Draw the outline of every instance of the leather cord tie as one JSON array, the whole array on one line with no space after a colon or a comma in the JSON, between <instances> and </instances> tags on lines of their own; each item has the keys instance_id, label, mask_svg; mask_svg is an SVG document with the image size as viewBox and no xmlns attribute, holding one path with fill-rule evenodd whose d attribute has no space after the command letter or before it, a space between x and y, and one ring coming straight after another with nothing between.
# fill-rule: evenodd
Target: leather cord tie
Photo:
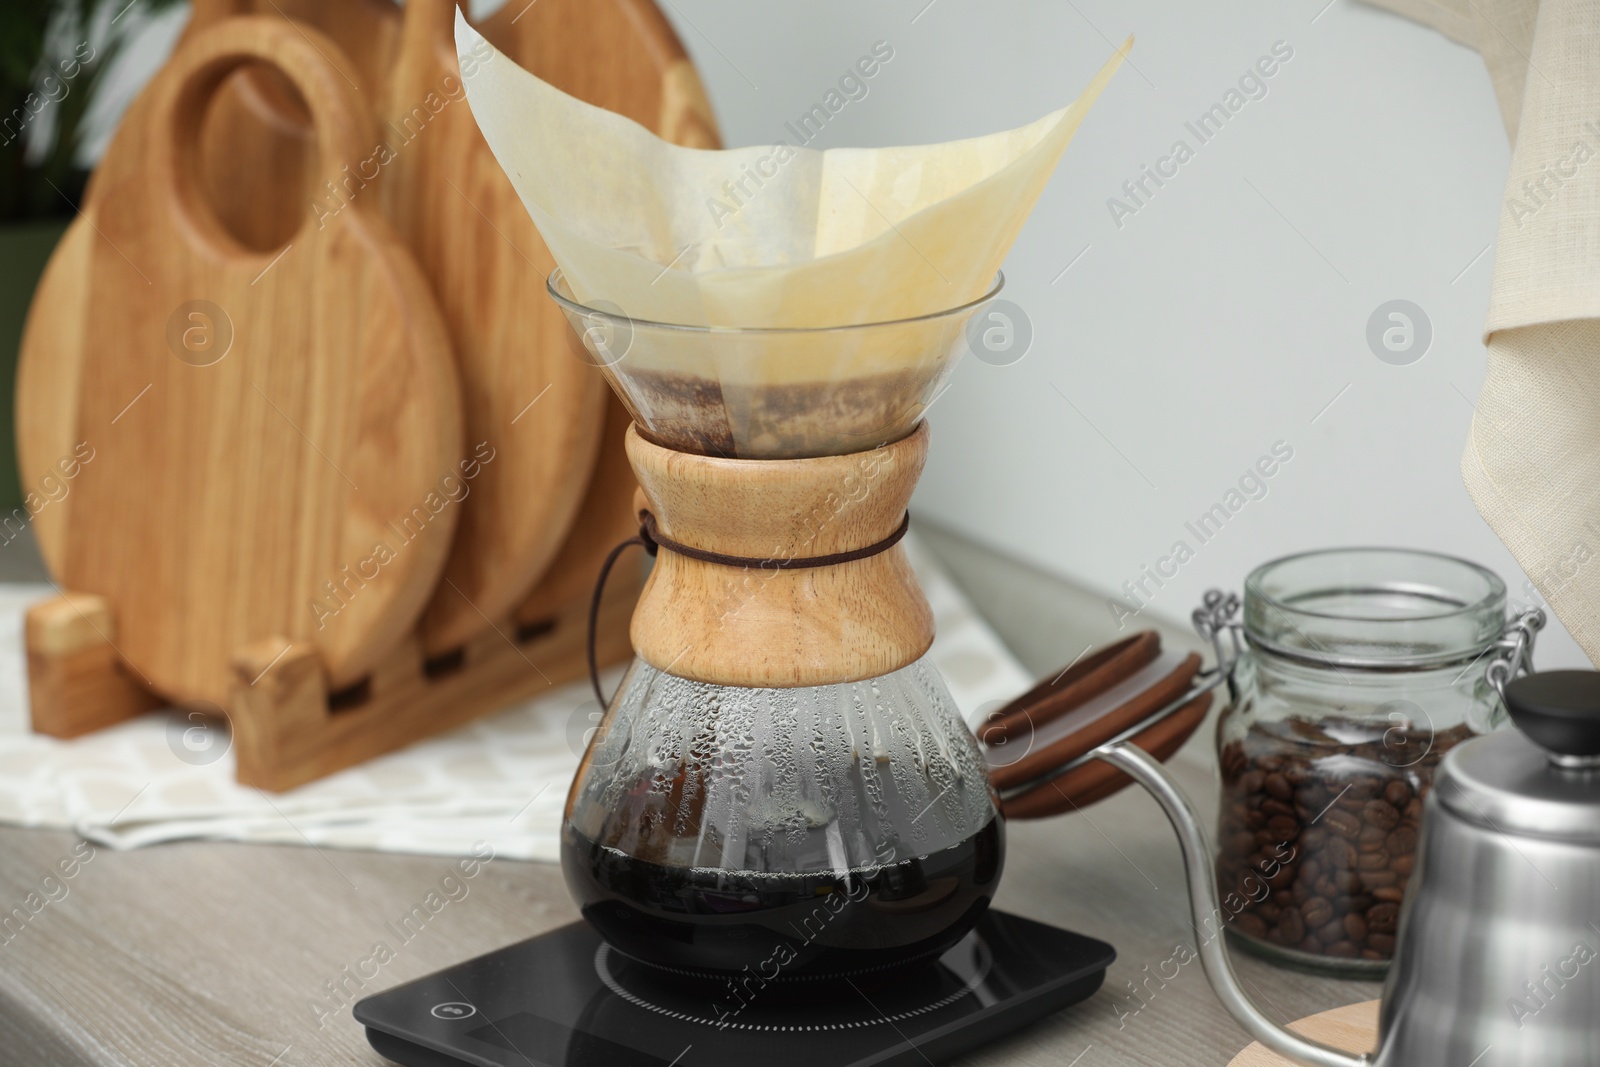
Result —
<instances>
[{"instance_id":1,"label":"leather cord tie","mask_svg":"<svg viewBox=\"0 0 1600 1067\"><path fill-rule=\"evenodd\" d=\"M684 544L660 533L655 515L648 511L641 511L639 535L622 541L612 549L600 568L590 606L587 636L587 660L593 692L603 711L609 705L600 685L596 651L598 617L605 586L613 566L627 548L638 545L654 558L661 548L694 560L733 568L783 570L828 567L872 557L890 549L901 541L909 529L909 511L893 532L878 542L859 549L812 557L746 557L720 553Z\"/></svg>"}]
</instances>

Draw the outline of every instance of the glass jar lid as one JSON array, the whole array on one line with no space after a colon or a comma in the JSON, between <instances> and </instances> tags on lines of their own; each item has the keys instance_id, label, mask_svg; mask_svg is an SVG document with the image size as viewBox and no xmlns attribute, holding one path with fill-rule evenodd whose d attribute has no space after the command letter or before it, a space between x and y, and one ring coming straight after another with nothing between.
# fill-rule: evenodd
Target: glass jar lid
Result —
<instances>
[{"instance_id":1,"label":"glass jar lid","mask_svg":"<svg viewBox=\"0 0 1600 1067\"><path fill-rule=\"evenodd\" d=\"M1257 567L1245 581L1244 628L1247 641L1260 651L1302 664L1341 670L1391 672L1441 669L1471 663L1500 639L1505 627L1506 587L1495 573L1466 560L1425 551L1389 548L1343 548L1307 552L1282 558Z\"/></svg>"}]
</instances>

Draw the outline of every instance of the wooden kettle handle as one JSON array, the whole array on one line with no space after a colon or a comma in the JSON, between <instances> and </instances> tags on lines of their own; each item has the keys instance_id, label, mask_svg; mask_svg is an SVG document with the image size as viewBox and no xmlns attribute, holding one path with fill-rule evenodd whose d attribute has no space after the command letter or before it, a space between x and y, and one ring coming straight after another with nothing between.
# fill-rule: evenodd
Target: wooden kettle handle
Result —
<instances>
[{"instance_id":1,"label":"wooden kettle handle","mask_svg":"<svg viewBox=\"0 0 1600 1067\"><path fill-rule=\"evenodd\" d=\"M195 166L199 133L208 102L224 78L246 62L257 61L278 69L305 101L316 133L319 157L313 182L319 190L327 181L338 185L345 175L369 162L378 146L375 121L331 57L340 55L340 66L350 67L334 42L314 28L267 16L238 16L202 30L180 48L161 77L153 103L155 136L153 168L158 180L170 187L193 235L215 256L232 259L272 257L276 251L261 253L246 248L220 224L206 204L199 168ZM318 224L308 205L305 227Z\"/></svg>"}]
</instances>

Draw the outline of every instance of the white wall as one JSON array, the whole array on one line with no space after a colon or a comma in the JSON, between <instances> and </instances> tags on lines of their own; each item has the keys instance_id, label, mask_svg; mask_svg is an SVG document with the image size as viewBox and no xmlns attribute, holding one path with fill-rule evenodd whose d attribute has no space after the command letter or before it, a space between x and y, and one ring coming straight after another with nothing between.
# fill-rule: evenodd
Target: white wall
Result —
<instances>
[{"instance_id":1,"label":"white wall","mask_svg":"<svg viewBox=\"0 0 1600 1067\"><path fill-rule=\"evenodd\" d=\"M1456 468L1485 364L1480 341L1508 148L1480 57L1419 26L1348 0L987 0L659 0L700 67L729 145L773 142L879 39L896 51L862 98L831 120L818 146L911 143L969 136L1024 123L1072 98L1128 32L1139 38L1131 58L1083 127L1006 264L1008 295L1030 316L1035 336L1027 357L1003 368L968 359L934 412L935 449L914 507L922 514L1111 596L1185 539L1196 554L1149 601L1148 610L1180 621L1208 585L1238 588L1251 566L1283 553L1329 544L1402 544L1453 552L1492 566L1524 602L1527 580L1469 503ZM1373 309L1397 297L1420 304L1433 324L1432 346L1421 361L1398 367L1376 359L1364 336ZM1208 544L1184 529L1280 440L1294 455ZM1280 40L1294 54L1206 145L1186 128ZM1196 154L1132 216L1114 223L1106 202L1182 137ZM1542 638L1541 666L1582 665L1582 655L1557 623Z\"/></svg>"},{"instance_id":2,"label":"white wall","mask_svg":"<svg viewBox=\"0 0 1600 1067\"><path fill-rule=\"evenodd\" d=\"M1030 317L1036 334L1027 357L1003 368L968 359L932 414L936 445L914 507L923 514L1110 595L1185 538L1196 553L1149 602L1149 610L1182 620L1207 586L1237 587L1253 564L1306 547L1369 543L1426 547L1466 556L1498 570L1521 600L1525 577L1470 504L1456 468L1485 364L1480 341L1508 146L1480 57L1417 25L1346 0L1239 0L1204 5L1165 0L895 0L891 3L674 0L663 4L702 71L729 145L773 141L879 38L896 50L867 95L829 123L822 146L914 142L968 136L1025 122L1073 97L1125 34L1138 36L1131 58L1084 125L1006 264L1010 296ZM1367 319L1380 304L1401 297L1422 306L1433 326L1431 349L1411 366L1381 363L1366 344ZM1295 454L1213 539L1204 545L1184 529L1279 440ZM1294 54L1209 144L1184 129L1281 40ZM1196 155L1119 228L1106 201L1182 137ZM1541 666L1585 663L1559 624L1542 638Z\"/></svg>"}]
</instances>

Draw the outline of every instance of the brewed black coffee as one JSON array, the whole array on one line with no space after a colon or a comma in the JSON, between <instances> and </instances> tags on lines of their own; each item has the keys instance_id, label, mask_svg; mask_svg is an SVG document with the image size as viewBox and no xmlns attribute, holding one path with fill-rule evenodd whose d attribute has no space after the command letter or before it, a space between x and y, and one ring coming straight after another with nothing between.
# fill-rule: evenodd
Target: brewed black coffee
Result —
<instances>
[{"instance_id":1,"label":"brewed black coffee","mask_svg":"<svg viewBox=\"0 0 1600 1067\"><path fill-rule=\"evenodd\" d=\"M570 892L589 921L615 949L638 961L680 972L733 974L777 984L840 973L867 974L936 956L971 930L992 898L1004 862L1003 824L976 744L938 673L922 660L883 677L825 686L759 689L722 686L676 677L638 660L630 669L574 779L562 831L561 862Z\"/></svg>"},{"instance_id":2,"label":"brewed black coffee","mask_svg":"<svg viewBox=\"0 0 1600 1067\"><path fill-rule=\"evenodd\" d=\"M617 951L649 964L700 972L720 972L757 985L823 976L885 972L937 956L970 932L990 902L1003 866L1004 834L999 819L993 818L976 833L950 847L928 854L838 871L774 872L665 866L641 860L588 839L568 825L562 839L562 863L570 891L588 920Z\"/></svg>"}]
</instances>

